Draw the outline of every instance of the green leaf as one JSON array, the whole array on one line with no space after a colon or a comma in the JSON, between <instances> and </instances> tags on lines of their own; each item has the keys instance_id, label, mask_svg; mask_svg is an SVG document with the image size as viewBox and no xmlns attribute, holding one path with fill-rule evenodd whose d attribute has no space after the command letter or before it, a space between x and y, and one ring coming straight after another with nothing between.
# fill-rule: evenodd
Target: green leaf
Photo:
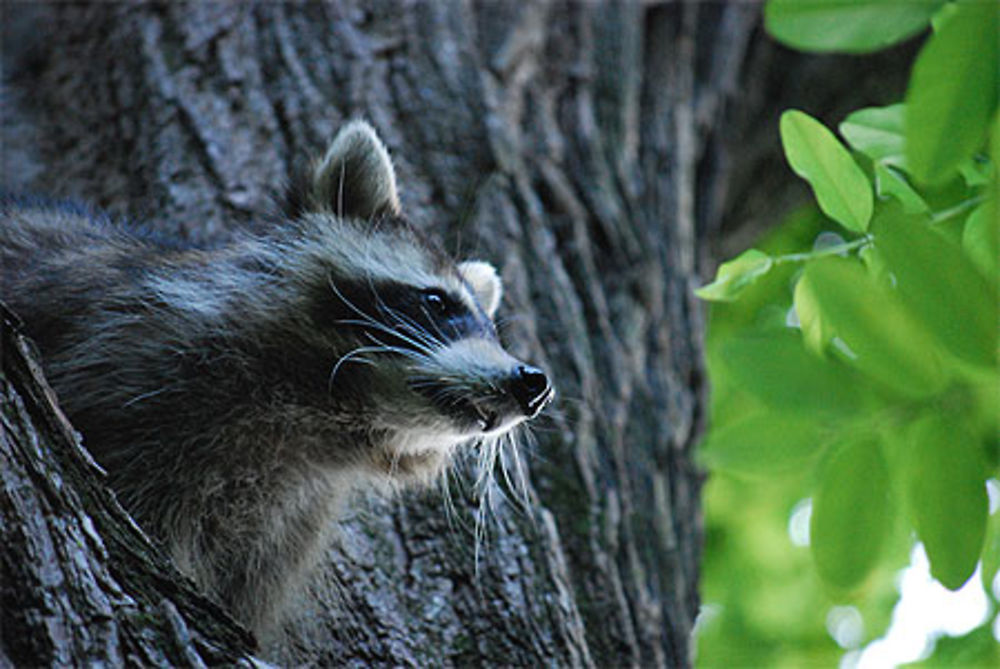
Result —
<instances>
[{"instance_id":1,"label":"green leaf","mask_svg":"<svg viewBox=\"0 0 1000 669\"><path fill-rule=\"evenodd\" d=\"M919 418L907 431L907 443L901 447L907 449L906 486L918 536L925 546L931 567L931 574L947 588L954 590L962 586L974 573L983 545L988 509L984 470L978 445L960 419L933 414Z\"/></svg>"},{"instance_id":2,"label":"green leaf","mask_svg":"<svg viewBox=\"0 0 1000 669\"><path fill-rule=\"evenodd\" d=\"M853 148L869 157L873 162L905 169L903 122L905 106L901 103L888 106L867 108L856 111L847 116L839 126L839 131Z\"/></svg>"},{"instance_id":3,"label":"green leaf","mask_svg":"<svg viewBox=\"0 0 1000 669\"><path fill-rule=\"evenodd\" d=\"M996 209L995 201L991 200L978 207L970 214L963 230L962 243L963 249L981 273L996 280L1000 267L1000 213Z\"/></svg>"},{"instance_id":4,"label":"green leaf","mask_svg":"<svg viewBox=\"0 0 1000 669\"><path fill-rule=\"evenodd\" d=\"M906 665L907 669L925 668L930 669L944 669L952 667L959 669L970 669L1000 666L1000 647L988 621L967 634L957 637L943 635L935 642L933 655L914 665Z\"/></svg>"},{"instance_id":5,"label":"green leaf","mask_svg":"<svg viewBox=\"0 0 1000 669\"><path fill-rule=\"evenodd\" d=\"M859 250L859 257L876 283L884 288L893 286L893 279L890 275L889 270L884 259L874 245L869 245Z\"/></svg>"},{"instance_id":6,"label":"green leaf","mask_svg":"<svg viewBox=\"0 0 1000 669\"><path fill-rule=\"evenodd\" d=\"M824 355L835 335L835 332L828 319L823 314L819 304L814 298L812 293L800 278L795 287L793 297L793 302L805 343L812 352L819 355Z\"/></svg>"},{"instance_id":7,"label":"green leaf","mask_svg":"<svg viewBox=\"0 0 1000 669\"><path fill-rule=\"evenodd\" d=\"M931 25L932 31L936 33L940 31L942 26L947 22L957 10L957 3L953 2L948 2L931 18Z\"/></svg>"},{"instance_id":8,"label":"green leaf","mask_svg":"<svg viewBox=\"0 0 1000 669\"><path fill-rule=\"evenodd\" d=\"M780 132L786 157L793 170L811 185L821 210L828 216L852 231L865 232L873 210L873 198L871 185L864 173L841 143L819 122L801 111L790 110L783 113L780 122Z\"/></svg>"},{"instance_id":9,"label":"green leaf","mask_svg":"<svg viewBox=\"0 0 1000 669\"><path fill-rule=\"evenodd\" d=\"M872 440L865 440L843 445L824 466L818 491L814 498L810 532L810 545L820 576L828 583L838 588L851 589L860 583L869 573L877 561L888 529L888 503L889 481L887 466L877 443Z\"/></svg>"},{"instance_id":10,"label":"green leaf","mask_svg":"<svg viewBox=\"0 0 1000 669\"><path fill-rule=\"evenodd\" d=\"M769 256L756 249L749 249L730 262L724 263L719 267L715 281L694 291L697 296L703 299L711 301L733 301L747 288L771 269L773 262Z\"/></svg>"},{"instance_id":11,"label":"green leaf","mask_svg":"<svg viewBox=\"0 0 1000 669\"><path fill-rule=\"evenodd\" d=\"M945 383L933 340L888 289L880 284L857 262L839 258L825 258L808 264L795 290L795 305L804 334L814 347L841 349L829 345L835 335L849 352L844 354L854 367L907 397L926 397L939 391Z\"/></svg>"},{"instance_id":12,"label":"green leaf","mask_svg":"<svg viewBox=\"0 0 1000 669\"><path fill-rule=\"evenodd\" d=\"M958 171L968 186L971 188L988 184L992 173L992 166L990 162L986 160L977 160L976 156L974 156L958 165Z\"/></svg>"},{"instance_id":13,"label":"green leaf","mask_svg":"<svg viewBox=\"0 0 1000 669\"><path fill-rule=\"evenodd\" d=\"M776 410L793 413L800 412L816 415L836 414L851 415L859 413L865 405L870 391L857 373L835 360L823 359L807 351L801 334L797 331L786 328L760 336L732 338L722 344L719 354L729 373L728 381Z\"/></svg>"},{"instance_id":14,"label":"green leaf","mask_svg":"<svg viewBox=\"0 0 1000 669\"><path fill-rule=\"evenodd\" d=\"M769 0L764 10L765 26L771 35L788 46L807 51L838 51L852 53L862 53L881 49L916 34L926 27L931 17L944 0L908 0L904 2L873 2L869 0Z\"/></svg>"},{"instance_id":15,"label":"green leaf","mask_svg":"<svg viewBox=\"0 0 1000 669\"><path fill-rule=\"evenodd\" d=\"M897 199L902 205L905 212L909 214L915 214L928 212L929 208L927 204L919 194L910 185L905 178L894 169L877 162L874 167L876 182L876 190L879 196L891 196Z\"/></svg>"},{"instance_id":16,"label":"green leaf","mask_svg":"<svg viewBox=\"0 0 1000 669\"><path fill-rule=\"evenodd\" d=\"M998 5L993 2L966 2L957 4L953 14L924 46L915 63L906 97L905 131L906 139L906 161L912 174L920 180L929 183L941 182L952 175L956 167L982 146L990 119L997 105L1000 50L998 46Z\"/></svg>"},{"instance_id":17,"label":"green leaf","mask_svg":"<svg viewBox=\"0 0 1000 669\"><path fill-rule=\"evenodd\" d=\"M789 415L769 411L752 415L725 425L714 425L701 449L701 454L711 469L747 475L764 476L801 470L821 451L824 441L815 417Z\"/></svg>"},{"instance_id":18,"label":"green leaf","mask_svg":"<svg viewBox=\"0 0 1000 669\"><path fill-rule=\"evenodd\" d=\"M984 193L987 199L983 204L968 217L963 232L962 242L963 248L980 271L996 286L998 274L1000 270L1000 197L1000 111L994 117L991 130L990 153L990 162L992 166L992 173Z\"/></svg>"},{"instance_id":19,"label":"green leaf","mask_svg":"<svg viewBox=\"0 0 1000 669\"><path fill-rule=\"evenodd\" d=\"M995 364L997 352L998 297L995 289L988 284L957 245L929 227L924 218L904 216L897 207L887 207L880 210L873 223L876 245L889 270L896 278L898 295L911 312L936 336L940 344L959 357L978 365L991 366Z\"/></svg>"}]
</instances>

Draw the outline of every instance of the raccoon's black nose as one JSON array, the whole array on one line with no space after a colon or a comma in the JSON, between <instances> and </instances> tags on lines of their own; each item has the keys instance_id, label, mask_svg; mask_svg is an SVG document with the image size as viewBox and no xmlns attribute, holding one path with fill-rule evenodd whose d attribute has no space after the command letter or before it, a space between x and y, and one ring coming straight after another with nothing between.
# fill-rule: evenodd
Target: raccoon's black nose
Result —
<instances>
[{"instance_id":1,"label":"raccoon's black nose","mask_svg":"<svg viewBox=\"0 0 1000 669\"><path fill-rule=\"evenodd\" d=\"M551 397L553 392L546 374L539 369L529 366L521 365L515 369L509 385L510 391L521 407L526 416L531 417L537 415Z\"/></svg>"}]
</instances>

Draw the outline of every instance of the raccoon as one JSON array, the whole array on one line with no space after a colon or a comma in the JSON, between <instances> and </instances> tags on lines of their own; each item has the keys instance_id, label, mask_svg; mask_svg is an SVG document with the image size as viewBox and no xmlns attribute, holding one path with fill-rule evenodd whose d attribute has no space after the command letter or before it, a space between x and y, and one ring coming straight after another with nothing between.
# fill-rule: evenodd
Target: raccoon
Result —
<instances>
[{"instance_id":1,"label":"raccoon","mask_svg":"<svg viewBox=\"0 0 1000 669\"><path fill-rule=\"evenodd\" d=\"M504 351L492 319L501 300L502 285L494 266L482 261L455 262L415 230L402 215L393 165L383 144L369 124L356 120L342 129L322 156L288 188L281 223L213 248L193 248L112 221L86 209L6 197L0 204L1 298L21 316L42 354L44 367L64 409L107 474L120 501L169 552L176 564L260 637L266 637L280 619L284 602L315 566L351 493L362 488L390 489L432 481L444 471L456 450L470 443L493 444L516 425L537 415L555 394L546 374Z\"/></svg>"}]
</instances>

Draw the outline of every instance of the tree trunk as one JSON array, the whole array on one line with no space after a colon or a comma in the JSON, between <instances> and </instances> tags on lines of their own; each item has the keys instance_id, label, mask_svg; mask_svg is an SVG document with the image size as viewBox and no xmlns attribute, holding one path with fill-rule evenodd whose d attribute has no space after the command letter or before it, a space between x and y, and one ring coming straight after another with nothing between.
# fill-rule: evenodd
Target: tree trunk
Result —
<instances>
[{"instance_id":1,"label":"tree trunk","mask_svg":"<svg viewBox=\"0 0 1000 669\"><path fill-rule=\"evenodd\" d=\"M496 262L507 285L503 333L512 353L549 370L561 397L538 427L527 453L527 503L498 494L481 543L473 531L479 506L465 479L451 484L453 511L436 493L360 502L331 553L329 575L337 594L292 631L283 661L405 665L688 665L695 614L701 538L699 484L691 451L704 422L701 309L690 292L707 263L707 237L722 219L730 162L720 127L727 101L737 94L745 54L759 41L758 8L750 3L334 2L326 4L4 5L3 184L6 188L89 202L179 236L210 242L261 219L292 167L323 145L346 119L365 116L379 129L393 154L408 216L453 250ZM201 600L124 517L71 437L18 338L5 330L3 476L0 519L3 541L0 665L93 661L180 664L230 662L252 651L252 642L209 602Z\"/></svg>"}]
</instances>

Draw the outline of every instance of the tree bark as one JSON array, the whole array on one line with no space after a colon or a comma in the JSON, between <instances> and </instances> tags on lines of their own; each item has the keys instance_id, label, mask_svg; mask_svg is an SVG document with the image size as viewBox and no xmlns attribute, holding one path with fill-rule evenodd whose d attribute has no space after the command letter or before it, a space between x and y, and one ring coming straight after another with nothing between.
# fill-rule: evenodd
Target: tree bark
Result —
<instances>
[{"instance_id":1,"label":"tree bark","mask_svg":"<svg viewBox=\"0 0 1000 669\"><path fill-rule=\"evenodd\" d=\"M0 303L3 366L0 376L0 546L0 666L67 666L106 660L164 666L197 664L196 660L251 666L245 652L253 640L217 606L193 590L195 585L178 573L123 511L102 481L104 473L81 446L77 435L57 407L54 393L45 381L29 342L20 333L17 318Z\"/></svg>"},{"instance_id":2,"label":"tree bark","mask_svg":"<svg viewBox=\"0 0 1000 669\"><path fill-rule=\"evenodd\" d=\"M404 212L452 250L497 262L506 284L503 333L512 353L548 369L561 395L526 448L527 504L498 495L481 545L472 532L479 504L463 481L452 483L452 512L439 494L359 502L331 553L328 577L335 595L292 630L282 660L327 664L688 666L701 545L700 480L691 452L704 423L701 309L691 292L708 262L708 237L724 217L730 161L727 103L754 83L741 80L745 55L760 42L758 7L750 3L382 2L26 6L4 3L3 185L8 189L82 200L197 242L221 241L237 227L259 225L289 171L351 117L367 117L383 135L397 164ZM86 660L164 664L232 662L252 651L252 642L189 586L126 520L77 446L18 337L5 333L2 529L3 601L0 663L49 664Z\"/></svg>"}]
</instances>

